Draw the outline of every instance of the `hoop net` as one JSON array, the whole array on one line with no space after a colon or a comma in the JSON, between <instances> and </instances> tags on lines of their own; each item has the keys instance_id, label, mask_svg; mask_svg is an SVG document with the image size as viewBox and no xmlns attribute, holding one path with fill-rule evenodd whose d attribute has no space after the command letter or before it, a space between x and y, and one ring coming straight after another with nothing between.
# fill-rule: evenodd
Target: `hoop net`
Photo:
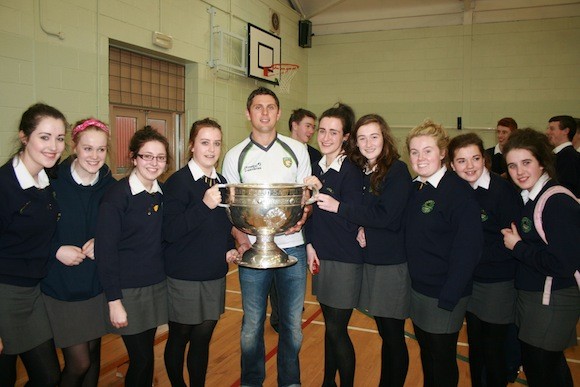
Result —
<instances>
[{"instance_id":1,"label":"hoop net","mask_svg":"<svg viewBox=\"0 0 580 387\"><path fill-rule=\"evenodd\" d=\"M298 68L299 70L299 65L295 64L290 64L283 63L279 64L274 64L268 67L264 67L264 76L269 78L276 82L280 89L280 92L286 94L290 93L291 82L297 73Z\"/></svg>"}]
</instances>

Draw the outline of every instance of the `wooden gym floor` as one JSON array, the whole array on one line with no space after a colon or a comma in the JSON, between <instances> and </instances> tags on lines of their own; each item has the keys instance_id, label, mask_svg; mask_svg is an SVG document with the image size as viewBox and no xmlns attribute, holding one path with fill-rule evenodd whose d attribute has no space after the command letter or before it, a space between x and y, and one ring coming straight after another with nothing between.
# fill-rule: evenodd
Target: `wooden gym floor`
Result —
<instances>
[{"instance_id":1,"label":"wooden gym floor","mask_svg":"<svg viewBox=\"0 0 580 387\"><path fill-rule=\"evenodd\" d=\"M242 315L237 266L232 264L227 279L226 310L219 322L213 336L210 351L210 357L206 385L210 387L238 386L240 381L240 357L239 340ZM323 378L323 349L324 323L321 311L315 297L311 296L309 275L302 328L304 337L300 356L301 366L301 377L303 386L320 386ZM349 332L355 347L357 364L355 379L355 386L377 386L380 374L380 339L373 319L355 310L351 319ZM108 335L103 338L101 372L99 386L124 386L123 376L126 371L128 359L122 341L119 336ZM406 327L410 364L405 386L411 387L422 386L423 380L418 345L413 335L412 324L407 319ZM267 318L265 326L266 362L266 378L264 387L276 386L276 372L277 334L271 327ZM154 386L170 387L163 361L163 352L167 335L167 326L158 328L155 350L155 371ZM460 334L457 350L460 377L459 386L470 386L467 339L464 326ZM565 352L576 385L580 385L580 350L576 347ZM26 379L25 371L19 361L19 378L16 386L24 386ZM521 372L515 383L508 386L526 386L525 375Z\"/></svg>"}]
</instances>

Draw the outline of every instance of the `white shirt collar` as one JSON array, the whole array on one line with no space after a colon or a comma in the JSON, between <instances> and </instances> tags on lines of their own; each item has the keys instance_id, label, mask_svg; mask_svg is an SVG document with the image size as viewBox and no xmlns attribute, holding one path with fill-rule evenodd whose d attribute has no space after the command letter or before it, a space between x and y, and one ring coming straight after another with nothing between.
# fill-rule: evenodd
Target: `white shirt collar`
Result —
<instances>
[{"instance_id":1,"label":"white shirt collar","mask_svg":"<svg viewBox=\"0 0 580 387\"><path fill-rule=\"evenodd\" d=\"M555 154L559 153L562 149L568 146L570 146L573 144L569 141L567 141L554 148L553 151Z\"/></svg>"},{"instance_id":2,"label":"white shirt collar","mask_svg":"<svg viewBox=\"0 0 580 387\"><path fill-rule=\"evenodd\" d=\"M472 184L473 189L477 189L479 187L483 188L487 190L489 189L491 178L490 172L484 167L482 175L478 179L477 181Z\"/></svg>"},{"instance_id":3,"label":"white shirt collar","mask_svg":"<svg viewBox=\"0 0 580 387\"><path fill-rule=\"evenodd\" d=\"M370 169L368 165L366 165L364 170L362 171L366 174L364 175L369 175L375 172L378 166L378 164L376 164L371 168Z\"/></svg>"},{"instance_id":4,"label":"white shirt collar","mask_svg":"<svg viewBox=\"0 0 580 387\"><path fill-rule=\"evenodd\" d=\"M90 184L84 184L81 178L77 172L76 173L75 167L78 163L78 160L75 158L71 164L71 174L73 179L76 183L80 185L91 186L95 185L99 179L99 171L97 171L96 175L93 180L88 183Z\"/></svg>"},{"instance_id":5,"label":"white shirt collar","mask_svg":"<svg viewBox=\"0 0 580 387\"><path fill-rule=\"evenodd\" d=\"M36 182L26 167L24 163L20 160L17 154L13 159L12 164L18 181L20 185L23 190L33 187L36 187L42 189L46 188L50 183L49 179L44 169L41 169L37 176L38 182Z\"/></svg>"},{"instance_id":6,"label":"white shirt collar","mask_svg":"<svg viewBox=\"0 0 580 387\"><path fill-rule=\"evenodd\" d=\"M524 204L527 203L528 199L533 200L535 200L538 195L544 186L550 179L549 175L545 172L538 180L531 190L524 190L520 193L524 201Z\"/></svg>"},{"instance_id":7,"label":"white shirt collar","mask_svg":"<svg viewBox=\"0 0 580 387\"><path fill-rule=\"evenodd\" d=\"M321 168L323 173L326 173L329 169L333 169L338 172L340 171L341 167L346 156L345 154L339 154L333 161L330 166L326 166L326 155L323 155L321 159L318 164Z\"/></svg>"},{"instance_id":8,"label":"white shirt collar","mask_svg":"<svg viewBox=\"0 0 580 387\"><path fill-rule=\"evenodd\" d=\"M129 177L129 183L132 195L136 195L144 191L151 193L163 193L159 185L157 180L154 181L152 187L151 191L147 191L147 190L143 184L136 175L136 171L134 169Z\"/></svg>"},{"instance_id":9,"label":"white shirt collar","mask_svg":"<svg viewBox=\"0 0 580 387\"><path fill-rule=\"evenodd\" d=\"M499 143L497 144L496 145L494 149L494 154L502 154Z\"/></svg>"},{"instance_id":10,"label":"white shirt collar","mask_svg":"<svg viewBox=\"0 0 580 387\"><path fill-rule=\"evenodd\" d=\"M427 182L434 187L437 188L437 187L447 170L446 166L444 164L439 170L432 175L425 181L422 180L420 176L418 176L413 180L416 181L423 182L423 183Z\"/></svg>"},{"instance_id":11,"label":"white shirt collar","mask_svg":"<svg viewBox=\"0 0 580 387\"><path fill-rule=\"evenodd\" d=\"M201 169L197 163L191 158L188 163L188 166L195 181L196 181L205 176L205 174ZM216 171L213 167L211 174L211 176L207 176L214 179L218 179L218 176Z\"/></svg>"}]
</instances>

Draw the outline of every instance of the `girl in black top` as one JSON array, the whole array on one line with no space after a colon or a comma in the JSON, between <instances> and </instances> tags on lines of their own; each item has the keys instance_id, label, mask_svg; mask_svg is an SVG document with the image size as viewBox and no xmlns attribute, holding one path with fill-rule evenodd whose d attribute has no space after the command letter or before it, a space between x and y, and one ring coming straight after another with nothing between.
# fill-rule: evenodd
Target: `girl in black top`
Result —
<instances>
[{"instance_id":1,"label":"girl in black top","mask_svg":"<svg viewBox=\"0 0 580 387\"><path fill-rule=\"evenodd\" d=\"M531 129L523 129L513 134L504 148L509 176L521 190L524 206L517 221L503 231L505 244L519 262L516 274L517 301L516 316L522 351L522 362L529 386L572 386L573 382L563 354L564 349L576 345L576 325L580 316L580 294L576 277L580 268L580 245L577 240L580 233L580 206L575 198L562 193L553 194L545 202L543 210L536 212L536 206L540 205L544 193L558 184L552 179L555 175L554 158L551 147L546 136ZM540 228L546 234L541 237Z\"/></svg>"},{"instance_id":2,"label":"girl in black top","mask_svg":"<svg viewBox=\"0 0 580 387\"><path fill-rule=\"evenodd\" d=\"M99 276L109 307L109 317L112 331L121 335L127 349L130 362L125 381L126 386L148 386L152 384L154 365L154 340L157 327L167 322L167 296L162 247L162 223L163 205L162 192L157 178L165 171L169 157L169 145L166 138L148 126L135 133L130 142L129 149L134 169L129 176L113 184L104 196L99 211L95 243L95 254Z\"/></svg>"},{"instance_id":3,"label":"girl in black top","mask_svg":"<svg viewBox=\"0 0 580 387\"><path fill-rule=\"evenodd\" d=\"M355 362L354 348L347 331L348 325L353 309L358 304L362 275L362 251L356 239L358 226L335 214L320 209L314 205L312 216L306 224L307 256L309 268L314 274L320 267L320 273L313 278L313 292L319 301L325 321L325 357L323 386L333 386L338 369L341 386L352 386L354 382ZM320 118L318 132L318 143L323 156L317 165L313 165L313 176L305 179L305 183L316 185L320 191L341 201L358 205L362 202L362 172L347 158L342 145L348 138L354 123L354 112L346 105L340 104L325 111Z\"/></svg>"},{"instance_id":4,"label":"girl in black top","mask_svg":"<svg viewBox=\"0 0 580 387\"><path fill-rule=\"evenodd\" d=\"M184 352L189 342L187 358L190 386L204 386L208 362L210 340L220 315L224 312L227 263L239 258L231 235L232 226L224 209L219 207L221 196L217 183L226 183L225 178L217 173L215 167L221 154L222 134L220 124L207 118L193 123L190 131L189 146L192 157L186 166L173 174L164 185L164 211L163 234L166 243L164 254L168 285L169 307L169 334L165 351L165 364L172 386L186 386L183 376Z\"/></svg>"},{"instance_id":5,"label":"girl in black top","mask_svg":"<svg viewBox=\"0 0 580 387\"><path fill-rule=\"evenodd\" d=\"M406 251L411 282L411 318L420 348L425 386L456 386L459 378L456 356L457 338L463 323L475 268L481 257L483 238L480 211L473 190L467 183L445 167L446 154L449 137L441 125L426 120L408 134L407 143L412 168L418 175L416 180L417 189L412 192L406 209L405 236Z\"/></svg>"},{"instance_id":6,"label":"girl in black top","mask_svg":"<svg viewBox=\"0 0 580 387\"><path fill-rule=\"evenodd\" d=\"M60 386L97 386L100 368L100 356L101 336L106 333L104 314L105 302L94 259L94 236L96 228L98 208L104 193L115 180L105 162L107 155L109 136L109 128L101 121L90 118L78 121L72 131L73 155L59 165L57 178L51 180L61 211L61 215L53 243L53 262L47 277L43 279L41 286L53 332L56 346L62 349L65 362L61 377Z\"/></svg>"},{"instance_id":7,"label":"girl in black top","mask_svg":"<svg viewBox=\"0 0 580 387\"><path fill-rule=\"evenodd\" d=\"M51 168L56 164L65 148L65 132L67 125L64 115L53 107L43 104L35 104L23 113L19 128L20 149L16 155L0 168L0 386L13 386L16 380L16 360L20 356L28 373L29 383L38 386L56 386L59 381L60 370L49 321L41 294L39 282L47 274L51 243L59 216L59 209L45 169Z\"/></svg>"},{"instance_id":8,"label":"girl in black top","mask_svg":"<svg viewBox=\"0 0 580 387\"><path fill-rule=\"evenodd\" d=\"M409 358L404 333L405 320L409 315L410 279L408 273L404 244L404 233L403 224L405 208L412 185L411 178L406 165L401 161L389 126L380 115L370 114L360 118L355 125L355 129L349 139L349 158L365 173L363 203L359 205L351 203L340 202L329 195L319 193L317 204L320 209L336 213L341 217L361 226L358 232L357 240L363 249L364 262L361 293L358 308L373 316L382 339L380 386L403 386L405 381L408 368Z\"/></svg>"},{"instance_id":9,"label":"girl in black top","mask_svg":"<svg viewBox=\"0 0 580 387\"><path fill-rule=\"evenodd\" d=\"M470 184L474 191L481 210L481 219L485 244L481 260L474 273L473 291L467 307L466 317L469 346L469 363L472 386L505 386L507 382L505 363L505 344L508 327L514 320L515 291L514 282L516 261L504 245L501 229L507 227L517 218L521 205L521 200L512 184L497 174L491 173L485 166L483 142L476 134L470 133L454 137L448 147L451 167L459 176Z\"/></svg>"}]
</instances>

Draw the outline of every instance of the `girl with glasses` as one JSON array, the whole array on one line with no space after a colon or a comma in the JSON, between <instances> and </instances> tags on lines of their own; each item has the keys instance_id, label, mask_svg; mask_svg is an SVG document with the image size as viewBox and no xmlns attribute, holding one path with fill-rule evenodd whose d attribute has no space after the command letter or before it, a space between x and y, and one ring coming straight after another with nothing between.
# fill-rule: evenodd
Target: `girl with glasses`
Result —
<instances>
[{"instance_id":1,"label":"girl with glasses","mask_svg":"<svg viewBox=\"0 0 580 387\"><path fill-rule=\"evenodd\" d=\"M167 292L163 258L162 239L163 194L157 179L165 170L169 159L169 145L167 139L152 128L148 126L135 133L130 142L129 153L133 166L130 175L113 184L103 198L99 211L95 243L95 255L100 279L108 305L108 314L111 332L122 335L129 357L129 366L125 379L126 386L149 386L153 383L154 360L154 340L157 327L167 322Z\"/></svg>"}]
</instances>

